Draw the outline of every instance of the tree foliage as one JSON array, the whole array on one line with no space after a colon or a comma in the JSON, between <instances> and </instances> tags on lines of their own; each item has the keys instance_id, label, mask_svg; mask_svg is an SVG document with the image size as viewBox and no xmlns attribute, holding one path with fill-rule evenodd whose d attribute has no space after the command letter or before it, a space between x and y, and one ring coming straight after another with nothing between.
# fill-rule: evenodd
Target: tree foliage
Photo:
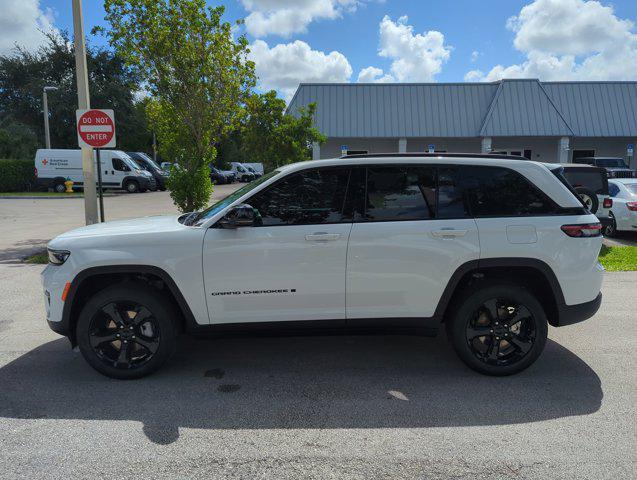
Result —
<instances>
[{"instance_id":1,"label":"tree foliage","mask_svg":"<svg viewBox=\"0 0 637 480\"><path fill-rule=\"evenodd\" d=\"M222 155L221 162L226 163L233 161L252 163L262 163L268 170L287 164L311 159L311 147L313 142L324 143L326 139L313 125L313 117L316 108L316 104L310 104L308 108L286 114L286 105L284 101L276 96L275 90L262 94L252 94L247 100L245 106L245 113L239 127L224 138L220 151Z\"/></svg>"},{"instance_id":2,"label":"tree foliage","mask_svg":"<svg viewBox=\"0 0 637 480\"><path fill-rule=\"evenodd\" d=\"M231 24L221 21L224 7L208 8L204 0L105 0L106 18L111 27L106 33L110 43L122 57L143 79L150 95L148 109L149 119L158 136L160 153L180 166L168 182L172 197L182 211L189 211L204 207L212 189L198 183L210 180L205 174L208 165L215 157L215 144L237 125L242 105L255 82L253 63L247 59L247 40L243 35L234 40Z\"/></svg>"},{"instance_id":3,"label":"tree foliage","mask_svg":"<svg viewBox=\"0 0 637 480\"><path fill-rule=\"evenodd\" d=\"M44 147L44 138L42 93L44 85L55 86L59 89L48 93L51 141L53 148L78 148L75 127L75 111L77 107L77 92L75 70L74 47L65 32L60 35L49 34L47 43L34 52L18 46L11 54L0 56L0 157L33 156L37 146ZM137 74L125 65L121 57L110 51L88 45L87 52L91 105L96 108L111 108L115 110L118 127L118 148L147 151L152 142L152 136L148 130L143 109L135 99L135 94L140 88Z\"/></svg>"}]
</instances>

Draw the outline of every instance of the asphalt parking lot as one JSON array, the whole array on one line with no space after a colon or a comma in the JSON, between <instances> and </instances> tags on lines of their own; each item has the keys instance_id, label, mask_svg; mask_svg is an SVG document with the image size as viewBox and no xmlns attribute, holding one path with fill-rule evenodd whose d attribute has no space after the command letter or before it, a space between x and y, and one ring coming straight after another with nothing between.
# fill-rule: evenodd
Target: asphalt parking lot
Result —
<instances>
[{"instance_id":1,"label":"asphalt parking lot","mask_svg":"<svg viewBox=\"0 0 637 480\"><path fill-rule=\"evenodd\" d=\"M636 273L606 274L602 309L592 320L560 329L550 328L548 347L536 364L518 376L496 379L475 374L454 357L443 335L436 338L381 336L183 338L178 352L168 366L153 376L137 381L117 381L100 376L45 325L39 280L40 265L0 264L0 478L320 478L565 478L633 478L637 463L637 378Z\"/></svg>"}]
</instances>

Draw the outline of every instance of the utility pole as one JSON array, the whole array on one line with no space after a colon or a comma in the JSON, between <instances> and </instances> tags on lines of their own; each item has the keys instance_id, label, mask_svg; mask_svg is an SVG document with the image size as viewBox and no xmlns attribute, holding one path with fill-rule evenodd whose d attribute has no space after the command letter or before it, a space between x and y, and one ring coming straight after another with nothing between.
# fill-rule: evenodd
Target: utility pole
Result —
<instances>
[{"instance_id":1,"label":"utility pole","mask_svg":"<svg viewBox=\"0 0 637 480\"><path fill-rule=\"evenodd\" d=\"M82 7L81 0L72 0L74 35L75 57L78 95L78 109L90 109L90 98L88 81L88 77ZM82 148L83 188L84 192L85 220L87 225L93 224L98 222L95 172L92 148Z\"/></svg>"},{"instance_id":2,"label":"utility pole","mask_svg":"<svg viewBox=\"0 0 637 480\"><path fill-rule=\"evenodd\" d=\"M52 86L45 86L43 89L43 107L44 117L45 139L45 148L50 149L51 147L49 125L49 119L48 100L47 91L57 90L59 88Z\"/></svg>"}]
</instances>

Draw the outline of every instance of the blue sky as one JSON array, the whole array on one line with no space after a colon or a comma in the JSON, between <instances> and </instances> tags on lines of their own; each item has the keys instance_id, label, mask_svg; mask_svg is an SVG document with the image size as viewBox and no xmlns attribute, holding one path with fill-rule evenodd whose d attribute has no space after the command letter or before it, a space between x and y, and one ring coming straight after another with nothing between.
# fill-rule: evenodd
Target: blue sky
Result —
<instances>
[{"instance_id":1,"label":"blue sky","mask_svg":"<svg viewBox=\"0 0 637 480\"><path fill-rule=\"evenodd\" d=\"M491 81L506 77L539 77L546 80L637 79L637 37L633 22L637 21L637 0L617 0L612 3L581 0L247 0L229 0L224 3L228 21L247 17L245 30L252 45L262 88L275 88L288 98L299 81L353 81L412 81L438 81L442 82ZM34 6L47 19L38 22L60 29L72 29L71 0L0 0L15 9L28 5ZM104 24L102 2L97 0L84 0L86 30ZM0 37L0 52L4 42Z\"/></svg>"}]
</instances>

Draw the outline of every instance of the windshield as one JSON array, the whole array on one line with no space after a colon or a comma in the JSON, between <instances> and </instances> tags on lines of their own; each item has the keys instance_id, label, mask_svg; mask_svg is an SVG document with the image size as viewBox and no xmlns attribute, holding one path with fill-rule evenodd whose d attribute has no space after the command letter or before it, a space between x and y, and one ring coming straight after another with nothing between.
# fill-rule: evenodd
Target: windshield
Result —
<instances>
[{"instance_id":1,"label":"windshield","mask_svg":"<svg viewBox=\"0 0 637 480\"><path fill-rule=\"evenodd\" d=\"M152 168L156 170L162 170L159 166L150 156L143 152L138 152L138 155L144 159L151 167Z\"/></svg>"},{"instance_id":2,"label":"windshield","mask_svg":"<svg viewBox=\"0 0 637 480\"><path fill-rule=\"evenodd\" d=\"M192 225L199 226L239 198L268 180L280 172L275 170L246 185L204 210L196 213L186 219L184 223L187 225Z\"/></svg>"},{"instance_id":3,"label":"windshield","mask_svg":"<svg viewBox=\"0 0 637 480\"><path fill-rule=\"evenodd\" d=\"M118 152L119 157L127 164L130 168L138 170L145 170L137 164L129 155L124 152Z\"/></svg>"},{"instance_id":4,"label":"windshield","mask_svg":"<svg viewBox=\"0 0 637 480\"><path fill-rule=\"evenodd\" d=\"M627 168L627 167L621 158L601 158L596 160L597 165L601 167L616 167Z\"/></svg>"}]
</instances>

